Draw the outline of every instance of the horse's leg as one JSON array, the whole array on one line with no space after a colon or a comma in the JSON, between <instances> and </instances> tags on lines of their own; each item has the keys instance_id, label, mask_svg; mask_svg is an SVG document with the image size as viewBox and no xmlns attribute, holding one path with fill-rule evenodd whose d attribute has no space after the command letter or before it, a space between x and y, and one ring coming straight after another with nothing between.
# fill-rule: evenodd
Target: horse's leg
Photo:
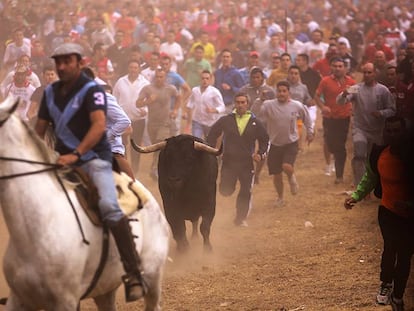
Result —
<instances>
[{"instance_id":1,"label":"horse's leg","mask_svg":"<svg viewBox=\"0 0 414 311\"><path fill-rule=\"evenodd\" d=\"M59 300L58 302L50 303L48 303L48 306L44 309L47 311L74 311L78 310L79 305L79 301L76 301L73 296L71 298Z\"/></svg>"},{"instance_id":2,"label":"horse's leg","mask_svg":"<svg viewBox=\"0 0 414 311\"><path fill-rule=\"evenodd\" d=\"M69 298L70 299L56 301L56 300L49 301L47 305L44 310L49 311L77 311L78 304L75 299ZM37 309L31 306L27 306L22 303L16 295L15 296L12 291L9 297L8 296L7 302L5 308L6 311L35 311L39 309Z\"/></svg>"},{"instance_id":3,"label":"horse's leg","mask_svg":"<svg viewBox=\"0 0 414 311\"><path fill-rule=\"evenodd\" d=\"M161 297L161 284L162 272L157 272L159 273L149 274L144 274L145 280L146 285L148 286L146 295L144 296L145 302L145 311L161 311L160 301Z\"/></svg>"},{"instance_id":4,"label":"horse's leg","mask_svg":"<svg viewBox=\"0 0 414 311\"><path fill-rule=\"evenodd\" d=\"M25 306L19 301L18 297L13 294L13 292L11 292L9 297L7 298L7 302L5 308L6 311L33 311L36 310L26 306Z\"/></svg>"},{"instance_id":5,"label":"horse's leg","mask_svg":"<svg viewBox=\"0 0 414 311\"><path fill-rule=\"evenodd\" d=\"M116 298L116 290L113 290L103 295L99 296L93 298L95 303L98 308L99 311L116 311L116 306L115 302Z\"/></svg>"}]
</instances>

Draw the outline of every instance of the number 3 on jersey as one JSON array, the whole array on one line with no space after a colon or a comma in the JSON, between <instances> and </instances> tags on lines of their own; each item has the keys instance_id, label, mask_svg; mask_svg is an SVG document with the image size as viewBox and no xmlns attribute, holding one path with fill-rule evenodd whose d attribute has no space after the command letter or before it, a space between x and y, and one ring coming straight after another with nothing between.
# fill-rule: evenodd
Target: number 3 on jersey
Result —
<instances>
[{"instance_id":1,"label":"number 3 on jersey","mask_svg":"<svg viewBox=\"0 0 414 311\"><path fill-rule=\"evenodd\" d=\"M94 101L95 105L105 105L105 97L104 93L100 92L95 92L94 95Z\"/></svg>"}]
</instances>

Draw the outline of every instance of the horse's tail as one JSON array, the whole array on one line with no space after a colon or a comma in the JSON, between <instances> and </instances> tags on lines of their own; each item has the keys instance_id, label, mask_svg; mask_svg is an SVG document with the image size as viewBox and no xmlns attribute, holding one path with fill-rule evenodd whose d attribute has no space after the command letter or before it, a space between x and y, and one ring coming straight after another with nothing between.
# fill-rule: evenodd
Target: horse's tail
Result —
<instances>
[{"instance_id":1,"label":"horse's tail","mask_svg":"<svg viewBox=\"0 0 414 311\"><path fill-rule=\"evenodd\" d=\"M6 305L8 298L6 297L2 297L4 298L0 298L0 305Z\"/></svg>"}]
</instances>

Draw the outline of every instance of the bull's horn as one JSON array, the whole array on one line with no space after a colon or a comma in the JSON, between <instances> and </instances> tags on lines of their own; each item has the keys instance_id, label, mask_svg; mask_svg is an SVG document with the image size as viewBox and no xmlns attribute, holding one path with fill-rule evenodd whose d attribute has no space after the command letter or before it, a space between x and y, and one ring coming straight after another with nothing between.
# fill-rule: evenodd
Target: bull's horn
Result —
<instances>
[{"instance_id":1,"label":"bull's horn","mask_svg":"<svg viewBox=\"0 0 414 311\"><path fill-rule=\"evenodd\" d=\"M141 153L151 153L160 150L164 148L167 142L165 141L164 141L154 144L148 146L142 147L136 144L132 138L130 141L133 148L134 149L138 152Z\"/></svg>"},{"instance_id":2,"label":"bull's horn","mask_svg":"<svg viewBox=\"0 0 414 311\"><path fill-rule=\"evenodd\" d=\"M197 150L201 151L205 151L212 154L216 155L220 155L221 153L221 149L214 148L204 143L198 142L199 141L194 141L194 148Z\"/></svg>"}]
</instances>

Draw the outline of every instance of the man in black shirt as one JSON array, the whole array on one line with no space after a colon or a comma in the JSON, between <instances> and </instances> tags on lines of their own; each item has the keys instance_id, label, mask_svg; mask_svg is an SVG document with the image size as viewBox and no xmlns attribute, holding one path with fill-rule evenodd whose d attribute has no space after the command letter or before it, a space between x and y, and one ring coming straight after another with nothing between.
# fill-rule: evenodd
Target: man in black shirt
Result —
<instances>
[{"instance_id":1,"label":"man in black shirt","mask_svg":"<svg viewBox=\"0 0 414 311\"><path fill-rule=\"evenodd\" d=\"M52 123L56 136L56 143L55 148L60 154L57 163L63 166L78 165L87 173L96 187L100 198L98 204L103 223L112 231L126 273L123 277L127 301L136 301L144 295L144 285L139 268L140 260L135 245L128 218L123 213L118 204L114 179L112 173L112 157L111 148L106 136L106 118L107 102L105 92L94 80L90 80L81 70L83 49L80 45L72 43L64 43L56 48L52 56L55 61L56 69L60 80L46 87L40 106L35 130L40 137L44 137L50 123Z\"/></svg>"}]
</instances>

